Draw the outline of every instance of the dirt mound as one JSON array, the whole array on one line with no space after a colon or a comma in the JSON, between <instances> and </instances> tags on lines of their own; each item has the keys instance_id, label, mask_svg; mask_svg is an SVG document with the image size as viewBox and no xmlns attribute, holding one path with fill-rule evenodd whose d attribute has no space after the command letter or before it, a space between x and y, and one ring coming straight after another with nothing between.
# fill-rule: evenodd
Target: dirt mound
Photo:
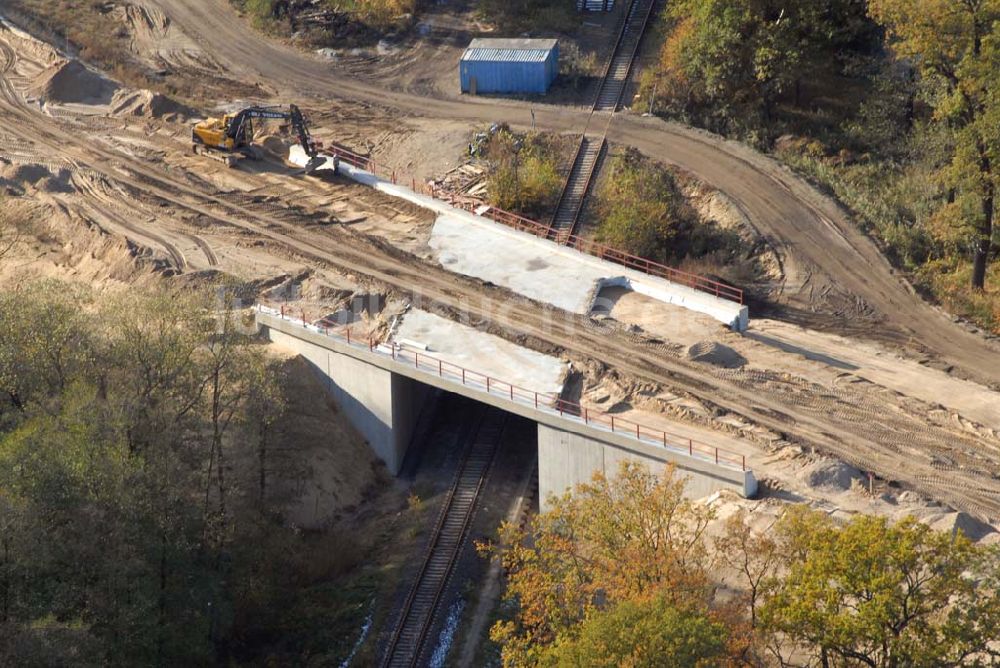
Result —
<instances>
[{"instance_id":1,"label":"dirt mound","mask_svg":"<svg viewBox=\"0 0 1000 668\"><path fill-rule=\"evenodd\" d=\"M38 191L52 193L60 193L73 192L74 188L71 183L71 173L66 168L55 168L40 164L30 163L20 164L7 162L0 160L0 186L4 186L12 192L22 194L31 191Z\"/></svg>"},{"instance_id":2,"label":"dirt mound","mask_svg":"<svg viewBox=\"0 0 1000 668\"><path fill-rule=\"evenodd\" d=\"M110 103L111 108L110 114L117 117L128 116L138 116L150 118L158 118L175 122L183 122L196 114L193 110L161 94L145 89L134 90L120 89L114 93Z\"/></svg>"},{"instance_id":3,"label":"dirt mound","mask_svg":"<svg viewBox=\"0 0 1000 668\"><path fill-rule=\"evenodd\" d=\"M848 491L856 484L865 480L865 476L857 469L843 462L829 462L825 461L806 468L803 472L803 478L808 487L834 489Z\"/></svg>"},{"instance_id":4,"label":"dirt mound","mask_svg":"<svg viewBox=\"0 0 1000 668\"><path fill-rule=\"evenodd\" d=\"M701 341L691 346L687 352L688 359L728 369L739 368L747 364L747 359L733 349L729 347L714 341Z\"/></svg>"},{"instance_id":5,"label":"dirt mound","mask_svg":"<svg viewBox=\"0 0 1000 668\"><path fill-rule=\"evenodd\" d=\"M43 101L62 103L108 104L118 89L118 84L89 69L76 59L56 62L41 72L34 80L28 90L29 95Z\"/></svg>"},{"instance_id":6,"label":"dirt mound","mask_svg":"<svg viewBox=\"0 0 1000 668\"><path fill-rule=\"evenodd\" d=\"M956 533L960 532L966 537L975 542L981 541L996 532L994 528L963 512L954 512L945 514L936 518L926 518L924 521L935 530L950 533ZM988 541L995 542L995 538Z\"/></svg>"}]
</instances>

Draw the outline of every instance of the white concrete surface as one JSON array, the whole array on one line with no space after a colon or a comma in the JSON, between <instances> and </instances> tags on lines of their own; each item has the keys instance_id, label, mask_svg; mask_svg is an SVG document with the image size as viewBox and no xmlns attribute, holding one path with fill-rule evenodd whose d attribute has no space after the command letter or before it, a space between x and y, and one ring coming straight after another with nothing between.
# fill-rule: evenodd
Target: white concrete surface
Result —
<instances>
[{"instance_id":1,"label":"white concrete surface","mask_svg":"<svg viewBox=\"0 0 1000 668\"><path fill-rule=\"evenodd\" d=\"M479 278L510 289L517 293L574 313L588 313L594 286L607 275L607 268L582 263L577 259L558 252L559 247L551 243L527 243L522 239L512 238L495 230L470 223L465 216L440 215L436 220L429 242L442 266L456 273Z\"/></svg>"},{"instance_id":2,"label":"white concrete surface","mask_svg":"<svg viewBox=\"0 0 1000 668\"><path fill-rule=\"evenodd\" d=\"M339 173L363 184L431 210L439 214L429 243L441 264L452 271L495 283L525 296L577 313L589 313L591 297L598 291L600 281L612 280L660 301L709 315L737 331L744 331L750 321L747 307L719 297L609 262L508 227L449 205L432 197L415 193L408 187L384 181L371 173L341 162L338 168ZM290 148L289 161L303 167L309 160L300 146Z\"/></svg>"},{"instance_id":3,"label":"white concrete surface","mask_svg":"<svg viewBox=\"0 0 1000 668\"><path fill-rule=\"evenodd\" d=\"M339 408L353 425L364 437L376 455L381 459L392 474L398 474L429 389L426 385L349 356L319 347L273 328L268 328L267 333L272 342L300 355L309 363Z\"/></svg>"},{"instance_id":4,"label":"white concrete surface","mask_svg":"<svg viewBox=\"0 0 1000 668\"><path fill-rule=\"evenodd\" d=\"M411 310L405 314L392 332L392 341L403 348L427 354L442 360L492 377L534 392L557 395L561 393L568 368L560 359L524 348L501 338L422 310Z\"/></svg>"}]
</instances>

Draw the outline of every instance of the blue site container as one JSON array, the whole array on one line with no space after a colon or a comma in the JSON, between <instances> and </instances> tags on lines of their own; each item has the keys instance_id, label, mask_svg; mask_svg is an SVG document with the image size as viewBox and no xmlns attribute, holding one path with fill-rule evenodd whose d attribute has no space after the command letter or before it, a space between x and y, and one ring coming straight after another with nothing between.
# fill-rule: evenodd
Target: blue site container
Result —
<instances>
[{"instance_id":1,"label":"blue site container","mask_svg":"<svg viewBox=\"0 0 1000 668\"><path fill-rule=\"evenodd\" d=\"M504 39L488 38L472 40L460 59L460 84L463 93L540 94L546 93L549 87L558 74L558 41L554 39Z\"/></svg>"}]
</instances>

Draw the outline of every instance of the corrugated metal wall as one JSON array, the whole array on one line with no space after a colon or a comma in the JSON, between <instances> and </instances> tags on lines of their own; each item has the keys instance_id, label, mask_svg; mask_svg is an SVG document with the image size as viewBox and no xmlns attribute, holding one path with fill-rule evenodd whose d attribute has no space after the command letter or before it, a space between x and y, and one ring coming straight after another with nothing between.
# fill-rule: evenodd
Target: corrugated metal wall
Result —
<instances>
[{"instance_id":1,"label":"corrugated metal wall","mask_svg":"<svg viewBox=\"0 0 1000 668\"><path fill-rule=\"evenodd\" d=\"M550 50L545 59L540 62L530 62L495 60L460 61L460 84L463 93L533 93L538 94L547 92L549 86L558 74L558 46Z\"/></svg>"}]
</instances>

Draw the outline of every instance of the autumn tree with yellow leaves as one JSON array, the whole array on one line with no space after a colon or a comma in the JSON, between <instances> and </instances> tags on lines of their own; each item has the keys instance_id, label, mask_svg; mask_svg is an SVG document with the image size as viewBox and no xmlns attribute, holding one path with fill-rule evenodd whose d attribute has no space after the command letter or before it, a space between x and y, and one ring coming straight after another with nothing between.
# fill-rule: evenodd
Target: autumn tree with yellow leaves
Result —
<instances>
[{"instance_id":1,"label":"autumn tree with yellow leaves","mask_svg":"<svg viewBox=\"0 0 1000 668\"><path fill-rule=\"evenodd\" d=\"M497 545L480 545L481 551L499 559L507 574L505 599L514 611L490 630L506 668L534 667L795 666L898 668L996 665L1000 655L1000 553L973 543L959 533L945 535L909 518L894 525L883 518L858 516L843 524L804 506L790 506L774 523L756 527L748 511L737 512L710 532L715 516L709 505L684 499L684 482L671 468L660 476L637 464L624 464L612 478L599 474L571 494L550 498L548 511L533 518L526 528L504 524Z\"/></svg>"}]
</instances>

